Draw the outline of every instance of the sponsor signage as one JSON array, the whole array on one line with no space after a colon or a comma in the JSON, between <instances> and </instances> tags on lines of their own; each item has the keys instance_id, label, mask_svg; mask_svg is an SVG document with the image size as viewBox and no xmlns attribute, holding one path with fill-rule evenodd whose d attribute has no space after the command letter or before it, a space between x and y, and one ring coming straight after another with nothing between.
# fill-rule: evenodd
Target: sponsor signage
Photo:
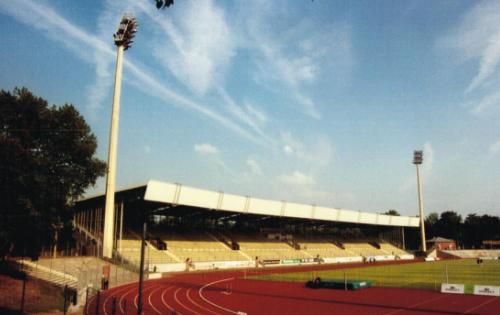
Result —
<instances>
[{"instance_id":1,"label":"sponsor signage","mask_svg":"<svg viewBox=\"0 0 500 315\"><path fill-rule=\"evenodd\" d=\"M264 265L268 265L269 263L269 265L274 264L280 264L280 260L278 259L266 259L262 261Z\"/></svg>"},{"instance_id":2,"label":"sponsor signage","mask_svg":"<svg viewBox=\"0 0 500 315\"><path fill-rule=\"evenodd\" d=\"M464 294L464 284L448 284L442 283L441 286L441 292L444 293L460 294Z\"/></svg>"},{"instance_id":3,"label":"sponsor signage","mask_svg":"<svg viewBox=\"0 0 500 315\"><path fill-rule=\"evenodd\" d=\"M362 262L362 260L363 260L361 256L356 256L354 257L339 257L333 258L329 257L325 258L322 258L324 263L339 263L358 262Z\"/></svg>"},{"instance_id":4,"label":"sponsor signage","mask_svg":"<svg viewBox=\"0 0 500 315\"><path fill-rule=\"evenodd\" d=\"M282 264L300 264L302 262L301 259L284 259L280 262L282 262Z\"/></svg>"},{"instance_id":5,"label":"sponsor signage","mask_svg":"<svg viewBox=\"0 0 500 315\"><path fill-rule=\"evenodd\" d=\"M500 296L500 287L498 286L475 285L474 285L474 294L477 295L497 296Z\"/></svg>"}]
</instances>

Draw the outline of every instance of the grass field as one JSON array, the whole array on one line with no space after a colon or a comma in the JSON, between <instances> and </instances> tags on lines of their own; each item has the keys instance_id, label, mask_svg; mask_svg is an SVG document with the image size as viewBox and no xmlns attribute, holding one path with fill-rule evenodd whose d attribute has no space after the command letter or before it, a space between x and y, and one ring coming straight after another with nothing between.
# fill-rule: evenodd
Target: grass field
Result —
<instances>
[{"instance_id":1,"label":"grass field","mask_svg":"<svg viewBox=\"0 0 500 315\"><path fill-rule=\"evenodd\" d=\"M466 293L472 293L474 284L479 285L493 285L500 286L500 260L486 260L479 266L475 260L467 259L462 260L451 260L395 265L382 265L376 266L364 265L360 267L347 269L337 269L308 272L280 273L258 276L254 278L264 280L305 282L319 276L325 280L330 279L365 280L373 280L373 286L386 287L414 288L440 290L440 283L466 284Z\"/></svg>"}]
</instances>

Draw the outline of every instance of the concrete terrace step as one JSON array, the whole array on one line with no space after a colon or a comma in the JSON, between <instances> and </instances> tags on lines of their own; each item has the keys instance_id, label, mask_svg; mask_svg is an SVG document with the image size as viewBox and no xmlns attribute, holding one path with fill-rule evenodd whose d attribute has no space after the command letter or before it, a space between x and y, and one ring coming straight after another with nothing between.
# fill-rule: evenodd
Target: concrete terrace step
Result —
<instances>
[{"instance_id":1,"label":"concrete terrace step","mask_svg":"<svg viewBox=\"0 0 500 315\"><path fill-rule=\"evenodd\" d=\"M63 286L67 285L72 288L78 288L78 279L72 275L62 272L50 269L44 266L39 265L33 262L25 260L21 260L17 262L23 266L24 270L30 277L41 279L51 283L59 286Z\"/></svg>"}]
</instances>

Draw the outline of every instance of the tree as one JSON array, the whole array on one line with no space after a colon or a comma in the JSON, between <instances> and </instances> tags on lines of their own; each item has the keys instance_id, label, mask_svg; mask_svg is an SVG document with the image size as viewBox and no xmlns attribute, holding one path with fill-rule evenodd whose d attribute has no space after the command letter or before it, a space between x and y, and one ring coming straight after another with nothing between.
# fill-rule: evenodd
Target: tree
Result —
<instances>
[{"instance_id":1,"label":"tree","mask_svg":"<svg viewBox=\"0 0 500 315\"><path fill-rule=\"evenodd\" d=\"M159 9L169 7L169 6L174 4L174 0L155 0L157 9Z\"/></svg>"},{"instance_id":2,"label":"tree","mask_svg":"<svg viewBox=\"0 0 500 315\"><path fill-rule=\"evenodd\" d=\"M53 242L56 230L63 226L69 227L71 218L69 207L74 200L82 195L86 188L95 184L97 178L105 173L106 163L94 157L97 145L97 141L84 119L72 105L51 106L43 99L35 96L25 88L17 89L12 92L0 90L0 196L2 204L0 211L0 242L1 258L8 251L18 254L25 254L37 257L41 246L49 245Z\"/></svg>"},{"instance_id":3,"label":"tree","mask_svg":"<svg viewBox=\"0 0 500 315\"><path fill-rule=\"evenodd\" d=\"M481 217L474 213L467 216L464 222L463 227L463 240L464 246L471 248L480 248L482 239L481 238Z\"/></svg>"},{"instance_id":4,"label":"tree","mask_svg":"<svg viewBox=\"0 0 500 315\"><path fill-rule=\"evenodd\" d=\"M500 219L495 216L491 216L487 215L479 216L474 213L468 215L465 220L463 226L463 242L466 247L473 248L480 248L483 246L482 241L487 240L494 240L500 238Z\"/></svg>"},{"instance_id":5,"label":"tree","mask_svg":"<svg viewBox=\"0 0 500 315\"><path fill-rule=\"evenodd\" d=\"M446 211L441 213L439 220L435 223L435 236L439 236L452 239L456 241L457 243L461 243L461 233L462 217L454 211Z\"/></svg>"},{"instance_id":6,"label":"tree","mask_svg":"<svg viewBox=\"0 0 500 315\"><path fill-rule=\"evenodd\" d=\"M382 214L386 215L399 216L400 216L400 215L398 211L394 209L391 209L389 210Z\"/></svg>"},{"instance_id":7,"label":"tree","mask_svg":"<svg viewBox=\"0 0 500 315\"><path fill-rule=\"evenodd\" d=\"M433 212L432 211L425 219L424 225L425 223L426 236L427 238L431 238L435 236L437 236L436 233L436 225L439 219L439 215L437 213Z\"/></svg>"}]
</instances>

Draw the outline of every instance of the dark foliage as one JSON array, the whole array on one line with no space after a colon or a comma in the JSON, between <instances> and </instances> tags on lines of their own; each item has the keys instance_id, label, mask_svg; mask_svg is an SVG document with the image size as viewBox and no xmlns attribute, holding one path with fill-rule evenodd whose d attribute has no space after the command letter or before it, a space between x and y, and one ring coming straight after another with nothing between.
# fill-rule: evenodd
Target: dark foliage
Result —
<instances>
[{"instance_id":1,"label":"dark foliage","mask_svg":"<svg viewBox=\"0 0 500 315\"><path fill-rule=\"evenodd\" d=\"M425 221L427 238L438 237L445 237L456 241L458 246L465 248L482 248L484 240L500 240L500 218L496 216L485 215L479 216L473 213L468 215L463 222L462 217L453 211L445 211L439 216L435 213L429 214Z\"/></svg>"},{"instance_id":2,"label":"dark foliage","mask_svg":"<svg viewBox=\"0 0 500 315\"><path fill-rule=\"evenodd\" d=\"M397 210L391 209L383 213L385 215L400 216L400 214Z\"/></svg>"},{"instance_id":3,"label":"dark foliage","mask_svg":"<svg viewBox=\"0 0 500 315\"><path fill-rule=\"evenodd\" d=\"M7 252L15 254L23 254L36 257L41 247L50 244L53 240L55 227L67 226L71 218L68 206L90 186L95 184L96 179L104 174L106 166L104 162L94 157L97 141L84 119L72 105L66 104L59 107L51 106L43 99L35 96L25 88L16 89L12 92L0 90L0 198L1 202L0 219L0 253L2 258Z\"/></svg>"},{"instance_id":4,"label":"dark foliage","mask_svg":"<svg viewBox=\"0 0 500 315\"><path fill-rule=\"evenodd\" d=\"M159 9L168 7L174 4L174 0L155 0L156 2L156 8Z\"/></svg>"},{"instance_id":5,"label":"dark foliage","mask_svg":"<svg viewBox=\"0 0 500 315\"><path fill-rule=\"evenodd\" d=\"M495 216L491 216L487 215L479 216L475 214L469 214L466 218L462 227L463 233L463 246L470 248L482 248L482 240L500 240L500 218Z\"/></svg>"},{"instance_id":6,"label":"dark foliage","mask_svg":"<svg viewBox=\"0 0 500 315\"><path fill-rule=\"evenodd\" d=\"M455 240L460 243L461 239L462 221L462 217L453 211L446 211L441 213L440 217L435 226L435 232L441 234L435 236L439 236Z\"/></svg>"}]
</instances>

